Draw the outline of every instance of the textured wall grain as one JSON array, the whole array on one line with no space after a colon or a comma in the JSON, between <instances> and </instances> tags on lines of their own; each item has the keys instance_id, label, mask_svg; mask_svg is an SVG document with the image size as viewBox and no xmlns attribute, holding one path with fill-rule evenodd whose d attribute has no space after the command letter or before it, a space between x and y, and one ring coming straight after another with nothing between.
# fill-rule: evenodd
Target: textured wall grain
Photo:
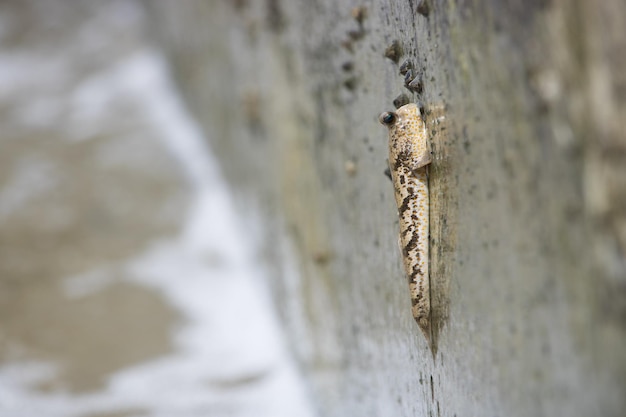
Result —
<instances>
[{"instance_id":1,"label":"textured wall grain","mask_svg":"<svg viewBox=\"0 0 626 417\"><path fill-rule=\"evenodd\" d=\"M432 0L428 14L413 0L399 2L279 1L225 1L173 3L164 0L150 3L154 33L167 50L191 109L216 140L211 144L222 158L222 168L240 193L240 204L260 205L267 215L267 259L274 265L276 302L322 415L500 415L513 416L568 415L619 415L626 406L622 393L626 390L626 273L625 108L626 6L618 0L597 3L581 1L473 2ZM433 303L438 335L438 354L434 362L412 319L397 247L393 189L384 175L386 135L375 119L404 88L397 64L383 54L394 39L402 47L402 60L411 58L423 81L423 93L410 98L424 104L432 125L434 158L431 170L431 231ZM296 253L298 265L287 265L285 253ZM434 123L443 113L445 122Z\"/></svg>"}]
</instances>

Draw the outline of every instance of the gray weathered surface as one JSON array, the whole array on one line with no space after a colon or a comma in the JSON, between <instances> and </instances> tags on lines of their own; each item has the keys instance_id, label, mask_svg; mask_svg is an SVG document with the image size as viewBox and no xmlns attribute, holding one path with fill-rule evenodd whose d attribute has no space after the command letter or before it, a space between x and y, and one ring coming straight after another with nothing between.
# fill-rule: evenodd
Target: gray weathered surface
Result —
<instances>
[{"instance_id":1,"label":"gray weathered surface","mask_svg":"<svg viewBox=\"0 0 626 417\"><path fill-rule=\"evenodd\" d=\"M416 13L417 1L387 2L290 1L150 2L154 32L166 48L192 110L210 133L228 179L239 189L241 205L260 204L267 216L267 257L276 267L275 298L322 415L495 415L518 416L559 415L620 415L626 405L626 311L625 140L626 6L618 0L599 3L582 1L480 2L433 1L429 17ZM431 189L433 295L440 326L439 351L434 362L412 317L396 244L397 225L391 185L384 175L386 133L376 118L403 89L397 65L382 55L393 39L402 43L405 58L413 59L423 74L425 109L445 112L446 123L435 129ZM366 6L367 14L361 28L350 12L355 6ZM286 265L283 256L295 250L300 264Z\"/></svg>"}]
</instances>

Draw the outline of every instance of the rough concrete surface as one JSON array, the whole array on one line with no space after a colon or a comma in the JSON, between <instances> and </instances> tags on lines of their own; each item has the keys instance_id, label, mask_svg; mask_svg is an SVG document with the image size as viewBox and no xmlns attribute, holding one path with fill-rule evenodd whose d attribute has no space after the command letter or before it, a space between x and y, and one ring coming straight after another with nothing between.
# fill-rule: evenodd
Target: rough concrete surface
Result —
<instances>
[{"instance_id":1,"label":"rough concrete surface","mask_svg":"<svg viewBox=\"0 0 626 417\"><path fill-rule=\"evenodd\" d=\"M321 415L525 416L588 415L620 416L626 408L626 337L625 188L626 147L624 73L626 62L626 11L623 2L547 1L348 1L241 1L148 2L156 40L164 47L192 112L216 140L212 144L242 206L260 205L270 226L265 238L267 260L275 265L274 299ZM386 133L376 120L379 113L393 108L392 102L401 92L423 105L432 129L434 160L430 170L433 316L438 325L437 353L434 359L410 314L408 295L397 248L397 224L391 185L385 175ZM422 82L421 94L406 90L398 66L410 58Z\"/></svg>"}]
</instances>

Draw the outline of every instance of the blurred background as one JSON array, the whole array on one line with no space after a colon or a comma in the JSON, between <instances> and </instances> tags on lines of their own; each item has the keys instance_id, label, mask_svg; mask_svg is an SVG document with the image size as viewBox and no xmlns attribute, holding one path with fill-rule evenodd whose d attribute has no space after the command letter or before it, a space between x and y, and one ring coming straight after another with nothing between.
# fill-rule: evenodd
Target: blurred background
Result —
<instances>
[{"instance_id":1,"label":"blurred background","mask_svg":"<svg viewBox=\"0 0 626 417\"><path fill-rule=\"evenodd\" d=\"M258 218L248 206L244 223L221 176L207 138L188 113L171 78L165 58L147 36L145 5L135 0L93 1L7 1L0 3L0 417L115 416L311 416L302 384L283 342L267 293L264 268L258 257Z\"/></svg>"}]
</instances>

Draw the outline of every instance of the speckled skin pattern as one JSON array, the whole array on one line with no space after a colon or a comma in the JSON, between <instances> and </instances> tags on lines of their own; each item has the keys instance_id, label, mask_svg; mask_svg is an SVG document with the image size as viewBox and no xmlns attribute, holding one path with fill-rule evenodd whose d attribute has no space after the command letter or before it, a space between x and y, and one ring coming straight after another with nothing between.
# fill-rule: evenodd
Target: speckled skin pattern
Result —
<instances>
[{"instance_id":1,"label":"speckled skin pattern","mask_svg":"<svg viewBox=\"0 0 626 417\"><path fill-rule=\"evenodd\" d=\"M430 316L429 248L429 196L427 172L427 166L431 161L426 128L416 104L411 103L400 107L396 112L385 112L380 115L380 122L389 128L389 163L398 211L400 231L399 244L402 252L404 267L408 278L412 305L412 314L428 341L431 337Z\"/></svg>"}]
</instances>

